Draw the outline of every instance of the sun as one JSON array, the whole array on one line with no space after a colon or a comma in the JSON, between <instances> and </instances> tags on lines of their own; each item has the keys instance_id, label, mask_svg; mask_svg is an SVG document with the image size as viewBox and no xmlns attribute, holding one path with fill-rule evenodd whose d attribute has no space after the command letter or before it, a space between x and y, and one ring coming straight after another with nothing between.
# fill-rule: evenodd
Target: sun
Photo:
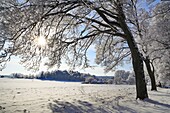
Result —
<instances>
[{"instance_id":1,"label":"sun","mask_svg":"<svg viewBox=\"0 0 170 113\"><path fill-rule=\"evenodd\" d=\"M46 45L46 41L45 37L41 36L39 38L38 36L38 41L37 41L39 46L45 46Z\"/></svg>"}]
</instances>

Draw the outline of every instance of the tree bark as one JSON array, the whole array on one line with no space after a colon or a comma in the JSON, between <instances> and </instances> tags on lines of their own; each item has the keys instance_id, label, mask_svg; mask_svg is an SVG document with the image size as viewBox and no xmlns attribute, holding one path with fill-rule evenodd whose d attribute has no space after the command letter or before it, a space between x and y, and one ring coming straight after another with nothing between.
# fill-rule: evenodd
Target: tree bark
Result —
<instances>
[{"instance_id":1,"label":"tree bark","mask_svg":"<svg viewBox=\"0 0 170 113\"><path fill-rule=\"evenodd\" d=\"M127 41L131 52L132 60L133 68L135 73L136 83L136 89L137 93L136 91L137 94L136 99L138 99L138 98L142 100L146 98L148 98L147 88L146 85L144 73L143 62L142 57L133 38L133 36L128 36L128 37Z\"/></svg>"},{"instance_id":2,"label":"tree bark","mask_svg":"<svg viewBox=\"0 0 170 113\"><path fill-rule=\"evenodd\" d=\"M136 83L136 90L137 96L136 94L136 99L138 99L138 98L142 100L146 98L148 98L147 88L146 85L144 73L143 63L143 59L140 52L139 51L139 50L136 43L135 42L134 38L126 22L125 21L126 18L124 14L123 10L120 3L119 5L118 3L118 6L119 20L120 25L123 31L126 36L126 39L131 52L132 60L133 68L135 73Z\"/></svg>"},{"instance_id":3,"label":"tree bark","mask_svg":"<svg viewBox=\"0 0 170 113\"><path fill-rule=\"evenodd\" d=\"M131 52L132 60L133 68L135 73L136 83L136 88L137 94L136 99L139 99L137 98L144 100L142 99L148 98L148 95L146 85L145 78L144 74L143 61L141 54L139 51L134 39L129 29L128 28L128 27L125 23L123 26L123 30L127 36L127 42L129 46Z\"/></svg>"},{"instance_id":4,"label":"tree bark","mask_svg":"<svg viewBox=\"0 0 170 113\"><path fill-rule=\"evenodd\" d=\"M148 57L148 55L144 60L148 73L151 80L151 90L153 90L157 91L156 83L154 73L154 66L152 71L150 63L150 61Z\"/></svg>"}]
</instances>

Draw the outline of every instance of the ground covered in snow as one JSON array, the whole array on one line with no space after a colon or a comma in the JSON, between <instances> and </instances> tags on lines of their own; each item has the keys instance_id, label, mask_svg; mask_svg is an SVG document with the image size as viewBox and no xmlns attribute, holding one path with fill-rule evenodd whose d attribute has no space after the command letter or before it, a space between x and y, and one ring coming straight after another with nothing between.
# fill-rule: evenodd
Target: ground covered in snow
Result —
<instances>
[{"instance_id":1,"label":"ground covered in snow","mask_svg":"<svg viewBox=\"0 0 170 113\"><path fill-rule=\"evenodd\" d=\"M44 81L38 80L16 79L12 79L2 78L0 80L0 113L58 113L114 113L168 113L170 110L170 89L166 89L158 88L158 91L150 91L148 86L148 91L150 99L143 101L139 100L135 100L135 85L113 85L85 84L69 82Z\"/></svg>"}]
</instances>

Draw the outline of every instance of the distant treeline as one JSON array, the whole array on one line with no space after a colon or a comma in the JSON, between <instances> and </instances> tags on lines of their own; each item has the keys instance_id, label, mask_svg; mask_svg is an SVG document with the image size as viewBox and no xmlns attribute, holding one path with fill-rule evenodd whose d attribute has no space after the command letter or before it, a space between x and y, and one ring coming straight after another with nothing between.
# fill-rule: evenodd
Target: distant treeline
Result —
<instances>
[{"instance_id":1,"label":"distant treeline","mask_svg":"<svg viewBox=\"0 0 170 113\"><path fill-rule=\"evenodd\" d=\"M24 75L20 73L13 73L12 76L14 78L21 78L30 79L34 79L49 80L64 81L71 81L80 82L85 81L85 79L89 77L94 77L95 79L95 75L88 74L77 72L79 71L69 71L63 70L65 71L58 70L54 70L56 71L47 72L43 72L43 71L36 75Z\"/></svg>"},{"instance_id":2,"label":"distant treeline","mask_svg":"<svg viewBox=\"0 0 170 113\"><path fill-rule=\"evenodd\" d=\"M12 74L13 78L17 78L34 79L49 80L62 81L79 82L81 82L85 84L127 84L131 85L135 84L135 76L133 72L131 72L123 70L117 70L114 75L115 76L97 76L89 74L81 73L77 71L68 71L54 70L56 71L47 72L43 72L43 71L36 75L25 75L18 73L16 73Z\"/></svg>"},{"instance_id":3,"label":"distant treeline","mask_svg":"<svg viewBox=\"0 0 170 113\"><path fill-rule=\"evenodd\" d=\"M81 73L77 71L69 71L63 70L65 71L58 70L54 70L56 71L48 72L43 72L43 71L36 75L24 75L20 73L13 73L12 76L14 78L32 79L34 79L49 80L62 81L66 81L77 82L81 82L85 84L110 84L114 83L111 81L113 81L113 77L102 76L101 78L101 76L99 77L94 75L83 73Z\"/></svg>"},{"instance_id":4,"label":"distant treeline","mask_svg":"<svg viewBox=\"0 0 170 113\"><path fill-rule=\"evenodd\" d=\"M55 70L57 71L47 72L42 72L38 75L35 77L38 79L46 80L50 80L65 81L71 81L80 82L85 81L85 78L90 77L94 77L94 75L87 74L81 73L77 71L67 71Z\"/></svg>"}]
</instances>

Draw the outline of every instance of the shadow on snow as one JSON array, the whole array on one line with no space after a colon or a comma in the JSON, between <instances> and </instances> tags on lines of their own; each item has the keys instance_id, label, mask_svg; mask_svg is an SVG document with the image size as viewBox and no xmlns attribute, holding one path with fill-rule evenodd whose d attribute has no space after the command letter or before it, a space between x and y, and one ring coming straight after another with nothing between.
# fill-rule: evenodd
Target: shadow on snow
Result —
<instances>
[{"instance_id":1,"label":"shadow on snow","mask_svg":"<svg viewBox=\"0 0 170 113\"><path fill-rule=\"evenodd\" d=\"M148 99L144 101L146 101L146 102L157 105L164 107L170 108L170 105L169 104L165 104L154 100Z\"/></svg>"},{"instance_id":2,"label":"shadow on snow","mask_svg":"<svg viewBox=\"0 0 170 113\"><path fill-rule=\"evenodd\" d=\"M124 112L137 113L136 111L130 108L123 106L118 105L114 106L110 106L105 104L101 104L97 106L94 106L93 104L86 101L81 101L79 100L75 102L69 103L71 102L61 101L54 100L53 103L49 103L49 109L51 109L52 113L86 113L84 112L93 113L108 113L117 112L122 113Z\"/></svg>"}]
</instances>

